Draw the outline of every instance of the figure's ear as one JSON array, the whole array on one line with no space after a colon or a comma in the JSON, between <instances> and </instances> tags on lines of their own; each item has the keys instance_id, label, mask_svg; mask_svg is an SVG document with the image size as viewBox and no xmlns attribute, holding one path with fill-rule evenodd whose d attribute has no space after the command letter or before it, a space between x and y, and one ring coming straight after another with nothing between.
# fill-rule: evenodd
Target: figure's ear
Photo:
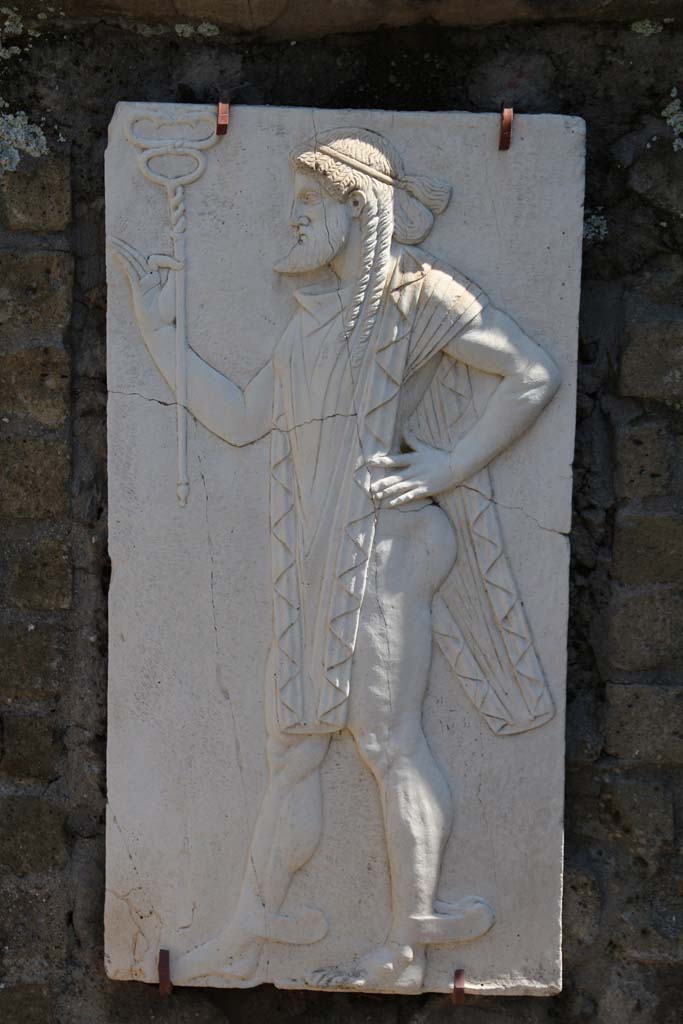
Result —
<instances>
[{"instance_id":1,"label":"figure's ear","mask_svg":"<svg viewBox=\"0 0 683 1024\"><path fill-rule=\"evenodd\" d=\"M361 190L354 190L350 195L348 201L352 218L356 218L360 216L366 204L366 198L365 193Z\"/></svg>"}]
</instances>

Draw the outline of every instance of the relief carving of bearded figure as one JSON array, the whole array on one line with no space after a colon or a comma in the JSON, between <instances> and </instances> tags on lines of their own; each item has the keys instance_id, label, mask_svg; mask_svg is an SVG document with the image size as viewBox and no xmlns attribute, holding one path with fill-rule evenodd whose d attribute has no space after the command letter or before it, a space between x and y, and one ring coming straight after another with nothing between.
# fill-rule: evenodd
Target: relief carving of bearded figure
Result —
<instances>
[{"instance_id":1,"label":"relief carving of bearded figure","mask_svg":"<svg viewBox=\"0 0 683 1024\"><path fill-rule=\"evenodd\" d=\"M452 796L422 729L422 707L435 640L475 707L493 731L504 736L534 728L551 719L554 707L505 555L487 466L531 426L561 382L554 362L474 282L419 247L450 200L450 186L428 177L406 175L400 156L387 139L371 130L345 128L319 134L293 153L292 248L273 268L288 276L320 270L323 280L295 291L296 309L268 362L243 390L189 350L187 408L203 425L230 445L242 446L270 434L270 530L273 608L271 653L266 682L266 719L269 780L253 833L239 898L221 933L172 961L173 980L234 979L243 985L256 976L264 942L316 943L333 924L314 908L287 915L281 911L293 876L316 851L324 824L319 770L333 734L347 729L379 789L390 872L391 908L384 944L348 964L322 966L310 976L310 985L420 992L430 943L474 942L494 925L494 909L474 893L445 898L438 890L442 855L452 827ZM174 388L174 271L165 271L123 242L112 242L129 277L141 335L162 376Z\"/></svg>"}]
</instances>

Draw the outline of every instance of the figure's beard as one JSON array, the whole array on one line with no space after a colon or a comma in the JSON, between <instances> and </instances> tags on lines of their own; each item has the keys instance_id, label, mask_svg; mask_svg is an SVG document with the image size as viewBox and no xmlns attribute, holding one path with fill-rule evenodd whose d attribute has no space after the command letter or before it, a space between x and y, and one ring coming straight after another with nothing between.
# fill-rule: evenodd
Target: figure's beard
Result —
<instances>
[{"instance_id":1,"label":"figure's beard","mask_svg":"<svg viewBox=\"0 0 683 1024\"><path fill-rule=\"evenodd\" d=\"M294 274L317 270L329 264L342 249L347 241L349 224L346 212L340 205L336 204L327 211L327 216L324 221L309 225L299 231L299 236L286 256L274 264L274 270L281 274Z\"/></svg>"}]
</instances>

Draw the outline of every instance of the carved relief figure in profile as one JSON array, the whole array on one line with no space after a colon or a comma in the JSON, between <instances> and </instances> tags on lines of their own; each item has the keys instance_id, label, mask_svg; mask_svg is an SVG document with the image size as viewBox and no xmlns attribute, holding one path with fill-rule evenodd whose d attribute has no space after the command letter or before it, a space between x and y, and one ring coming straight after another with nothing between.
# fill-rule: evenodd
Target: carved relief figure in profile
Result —
<instances>
[{"instance_id":1,"label":"carved relief figure in profile","mask_svg":"<svg viewBox=\"0 0 683 1024\"><path fill-rule=\"evenodd\" d=\"M429 177L406 175L401 157L386 138L370 130L345 128L320 134L292 154L294 193L290 216L295 242L274 268L281 275L321 270L320 281L295 292L296 308L269 361L243 391L189 349L187 408L209 430L232 445L244 446L269 433L273 638L266 687L269 780L250 844L239 900L221 934L172 962L173 976L179 983L210 977L246 981L256 974L264 941L316 943L330 926L319 909L281 913L291 881L319 844L323 823L320 769L332 735L346 728L379 788L390 871L391 913L384 944L354 962L313 971L311 985L391 991L421 991L429 943L472 942L491 929L495 910L474 894L439 895L440 861L453 824L451 795L422 730L422 709L435 639L471 700L491 728L502 735L535 728L553 717L553 704L504 552L487 466L533 423L558 388L559 372L549 356L471 280L418 247L450 200L450 186ZM151 356L171 388L175 385L173 270L114 240L131 285L140 330Z\"/></svg>"}]
</instances>

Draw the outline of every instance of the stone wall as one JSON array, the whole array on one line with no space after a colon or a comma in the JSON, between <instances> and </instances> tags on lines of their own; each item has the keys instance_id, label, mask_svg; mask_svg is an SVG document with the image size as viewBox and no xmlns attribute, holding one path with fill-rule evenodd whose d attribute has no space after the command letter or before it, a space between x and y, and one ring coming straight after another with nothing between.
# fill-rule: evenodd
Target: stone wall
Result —
<instances>
[{"instance_id":1,"label":"stone wall","mask_svg":"<svg viewBox=\"0 0 683 1024\"><path fill-rule=\"evenodd\" d=\"M475 10L476 4L360 4L369 18L360 24L350 4L348 29L396 21L413 27L315 38L326 26L306 19L306 5L288 7L294 39L225 34L240 4L165 4L67 4L71 22L43 3L26 3L0 10L0 193L0 528L0 1018L7 1024L113 1024L290 1021L389 1024L533 1024L537 1022L677 1024L683 999L683 861L681 854L683 747L683 459L683 113L676 93L683 37L673 19L677 5L649 2L484 4L470 20L523 15L530 22L475 29L435 26L444 7ZM279 992L268 987L246 992L182 990L163 1002L153 987L107 982L102 967L107 628L105 299L102 164L108 122L117 99L213 102L220 95L241 103L493 110L508 96L519 111L579 114L588 122L588 179L574 510L569 695L565 947L566 990L557 999L471 999L459 1009L442 997L391 998ZM330 26L340 30L340 3L330 3Z\"/></svg>"}]
</instances>

